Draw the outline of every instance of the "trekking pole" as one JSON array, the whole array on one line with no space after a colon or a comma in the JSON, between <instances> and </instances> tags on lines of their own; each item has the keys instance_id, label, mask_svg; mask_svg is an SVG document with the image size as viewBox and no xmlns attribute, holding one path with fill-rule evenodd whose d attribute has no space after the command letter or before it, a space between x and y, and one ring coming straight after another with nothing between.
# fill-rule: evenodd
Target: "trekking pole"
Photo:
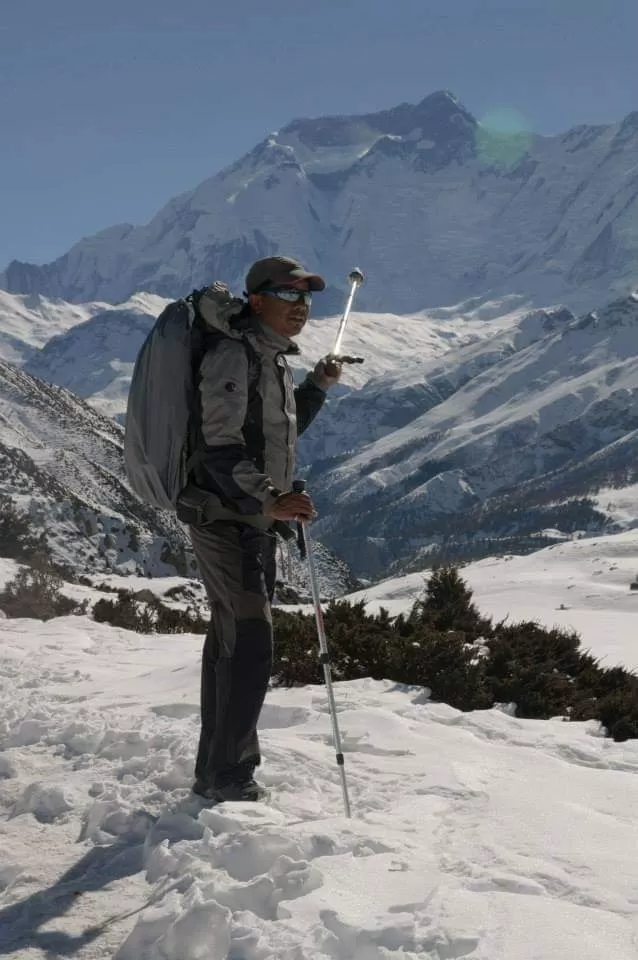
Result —
<instances>
[{"instance_id":1,"label":"trekking pole","mask_svg":"<svg viewBox=\"0 0 638 960\"><path fill-rule=\"evenodd\" d=\"M351 286L343 314L341 319L333 349L330 355L332 357L338 357L340 351L344 333L358 286L364 282L364 275L360 269L356 268L351 271L348 278L351 284ZM347 358L347 362L361 362L359 358Z\"/></svg>"},{"instance_id":2,"label":"trekking pole","mask_svg":"<svg viewBox=\"0 0 638 960\"><path fill-rule=\"evenodd\" d=\"M322 665L329 704L336 755L336 759L340 772L345 814L347 818L351 818L351 813L342 748L333 689L328 649L313 552L312 546L305 523L299 521L300 532L308 564L320 650L320 661ZM296 494L305 492L305 480L294 481L292 489Z\"/></svg>"}]
</instances>

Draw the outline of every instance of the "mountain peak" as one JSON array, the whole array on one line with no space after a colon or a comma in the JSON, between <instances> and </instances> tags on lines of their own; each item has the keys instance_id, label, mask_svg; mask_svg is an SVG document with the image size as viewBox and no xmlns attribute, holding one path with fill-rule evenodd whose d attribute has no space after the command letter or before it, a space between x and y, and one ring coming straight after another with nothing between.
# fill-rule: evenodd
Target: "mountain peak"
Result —
<instances>
[{"instance_id":1,"label":"mountain peak","mask_svg":"<svg viewBox=\"0 0 638 960\"><path fill-rule=\"evenodd\" d=\"M285 142L289 137L295 137L311 148L322 147L341 147L348 146L366 139L373 133L385 135L406 136L420 129L424 135L437 140L445 137L451 124L458 131L459 124L474 129L478 122L450 91L440 90L430 94L417 104L403 103L395 107L373 113L358 115L341 115L295 120L282 129L281 136Z\"/></svg>"},{"instance_id":2,"label":"mountain peak","mask_svg":"<svg viewBox=\"0 0 638 960\"><path fill-rule=\"evenodd\" d=\"M38 266L13 262L0 277L0 286L13 293L39 293L76 302L97 301L122 302L140 288L172 299L219 278L239 289L249 264L258 257L293 251L333 278L346 276L353 262L365 263L368 278L359 303L369 309L409 312L488 295L492 299L525 290L530 307L558 301L579 312L604 297L625 292L636 279L638 193L633 189L638 117L631 113L622 124L576 128L563 136L504 135L477 121L451 90L439 89L418 100L373 113L296 120L263 140L231 166L169 202L147 225L132 229L124 223L81 241L54 263ZM342 292L335 278L335 301L322 297L322 309L337 310Z\"/></svg>"},{"instance_id":3,"label":"mountain peak","mask_svg":"<svg viewBox=\"0 0 638 960\"><path fill-rule=\"evenodd\" d=\"M444 89L433 92L425 96L417 105L415 109L420 112L426 111L431 112L448 113L454 115L459 113L469 118L474 119L472 115L463 105L453 92Z\"/></svg>"},{"instance_id":4,"label":"mountain peak","mask_svg":"<svg viewBox=\"0 0 638 960\"><path fill-rule=\"evenodd\" d=\"M449 90L440 90L428 95L416 105L404 103L396 107L373 116L377 118L378 124L384 133L405 136L420 130L422 136L438 141L446 138L451 129L457 134L460 127L466 127L472 131L477 125L477 121Z\"/></svg>"}]
</instances>

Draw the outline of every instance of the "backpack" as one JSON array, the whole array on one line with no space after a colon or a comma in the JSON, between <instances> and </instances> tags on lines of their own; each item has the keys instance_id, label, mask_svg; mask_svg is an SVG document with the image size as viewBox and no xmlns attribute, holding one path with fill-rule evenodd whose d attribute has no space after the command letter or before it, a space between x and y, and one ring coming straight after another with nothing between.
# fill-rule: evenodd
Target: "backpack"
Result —
<instances>
[{"instance_id":1,"label":"backpack","mask_svg":"<svg viewBox=\"0 0 638 960\"><path fill-rule=\"evenodd\" d=\"M195 290L187 297L168 304L159 316L139 351L134 368L128 397L124 441L124 457L126 474L133 490L141 499L158 508L177 512L178 497L188 482L189 473L198 457L189 448L190 427L197 403L197 374L204 354L225 336L223 329L212 329L199 314L197 305L205 291L214 300L220 325L233 329L246 307L245 301L232 296L225 284L215 283L212 287ZM255 393L260 371L259 356L246 337L241 336L249 358L249 394Z\"/></svg>"}]
</instances>

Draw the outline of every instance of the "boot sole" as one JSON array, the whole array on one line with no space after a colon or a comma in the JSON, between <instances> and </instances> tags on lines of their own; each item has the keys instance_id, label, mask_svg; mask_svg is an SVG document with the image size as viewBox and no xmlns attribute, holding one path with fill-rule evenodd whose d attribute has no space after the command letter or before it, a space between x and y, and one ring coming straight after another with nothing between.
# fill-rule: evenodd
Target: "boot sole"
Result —
<instances>
[{"instance_id":1,"label":"boot sole","mask_svg":"<svg viewBox=\"0 0 638 960\"><path fill-rule=\"evenodd\" d=\"M259 790L250 795L238 796L234 796L230 797L219 791L212 790L203 794L197 791L192 791L193 795L197 797L200 801L216 804L228 802L258 802L269 797L268 793L264 788L259 788Z\"/></svg>"}]
</instances>

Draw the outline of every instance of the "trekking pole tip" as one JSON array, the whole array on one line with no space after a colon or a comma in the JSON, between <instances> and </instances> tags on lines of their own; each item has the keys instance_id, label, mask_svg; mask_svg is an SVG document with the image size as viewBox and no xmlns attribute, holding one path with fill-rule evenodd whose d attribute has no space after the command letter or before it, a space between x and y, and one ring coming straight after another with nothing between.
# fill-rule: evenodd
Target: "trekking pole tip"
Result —
<instances>
[{"instance_id":1,"label":"trekking pole tip","mask_svg":"<svg viewBox=\"0 0 638 960\"><path fill-rule=\"evenodd\" d=\"M362 284L365 279L363 272L359 268L355 268L350 272L348 280L353 283Z\"/></svg>"}]
</instances>

